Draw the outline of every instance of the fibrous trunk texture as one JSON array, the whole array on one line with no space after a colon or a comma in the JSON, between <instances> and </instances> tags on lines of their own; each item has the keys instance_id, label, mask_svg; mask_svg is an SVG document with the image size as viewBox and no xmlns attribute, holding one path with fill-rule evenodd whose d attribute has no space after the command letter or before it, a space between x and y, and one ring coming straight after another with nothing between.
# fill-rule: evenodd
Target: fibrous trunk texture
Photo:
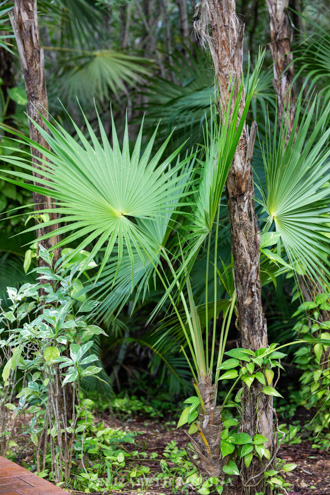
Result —
<instances>
[{"instance_id":1,"label":"fibrous trunk texture","mask_svg":"<svg viewBox=\"0 0 330 495\"><path fill-rule=\"evenodd\" d=\"M199 377L198 387L204 404L204 411L200 412L199 417L199 430L194 437L189 437L200 462L199 466L207 477L218 477L223 475L220 453L221 421L220 407L216 405L217 386L212 383L212 376L211 375Z\"/></svg>"},{"instance_id":2,"label":"fibrous trunk texture","mask_svg":"<svg viewBox=\"0 0 330 495\"><path fill-rule=\"evenodd\" d=\"M257 125L253 124L249 135L247 126L244 127L227 181L226 191L231 229L231 239L234 262L235 284L237 296L239 325L242 346L253 350L267 346L267 326L262 307L260 272L260 236L255 214L253 177L251 164ZM239 21L236 15L236 0L203 0L198 34L208 41L211 51L220 90L220 114L226 110L229 85L235 83L237 91L242 78L242 65L244 26ZM242 431L249 433L253 437L257 432L268 438L268 448L273 451L273 416L272 399L262 393L262 385L254 383L249 390L245 387L242 408ZM263 476L265 465L255 459L248 470L241 465L241 483L240 492L252 495L259 492L267 493ZM212 33L212 39L208 36L205 20L208 16ZM243 97L240 103L240 113L242 114L245 102Z\"/></svg>"},{"instance_id":3,"label":"fibrous trunk texture","mask_svg":"<svg viewBox=\"0 0 330 495\"><path fill-rule=\"evenodd\" d=\"M37 0L15 0L14 11L14 15L11 13L10 17L15 35L23 72L28 103L27 104L27 110L28 116L40 126L45 129L41 114L46 117L48 116L48 101L46 89L44 69L44 60L43 51L40 47L39 32L37 16ZM35 212L45 209L53 209L54 205L51 198L35 193L33 195ZM29 121L30 138L45 148L49 150L49 146L35 126ZM56 245L59 240L55 235L53 237L39 242L46 250ZM31 151L35 165L40 165L39 158L46 159L35 148L31 147ZM38 229L38 238L55 230L58 225L45 228ZM54 251L54 262L58 257L60 253ZM56 218L55 212L49 215L51 220ZM45 264L41 258L39 258L39 266ZM35 176L42 177L42 171L41 174L35 174Z\"/></svg>"},{"instance_id":4,"label":"fibrous trunk texture","mask_svg":"<svg viewBox=\"0 0 330 495\"><path fill-rule=\"evenodd\" d=\"M274 78L273 83L276 94L278 103L279 121L281 121L285 113L289 121L289 129L292 129L295 116L295 102L293 82L294 76L293 55L291 49L291 45L293 37L293 31L287 11L289 4L289 0L266 0L268 8L270 23L270 31L271 39L270 48L272 53L273 61Z\"/></svg>"}]
</instances>

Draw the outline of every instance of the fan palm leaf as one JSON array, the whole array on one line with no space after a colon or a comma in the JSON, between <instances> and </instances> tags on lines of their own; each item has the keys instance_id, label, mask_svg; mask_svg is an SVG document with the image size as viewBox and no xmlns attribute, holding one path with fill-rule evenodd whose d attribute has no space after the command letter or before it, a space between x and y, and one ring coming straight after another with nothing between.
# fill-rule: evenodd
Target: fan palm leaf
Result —
<instances>
[{"instance_id":1,"label":"fan palm leaf","mask_svg":"<svg viewBox=\"0 0 330 495\"><path fill-rule=\"evenodd\" d=\"M330 37L329 32L318 25L310 21L314 29L314 33L297 48L294 64L297 74L296 78L302 75L305 77L305 84L310 86L315 85L320 89L320 92L325 94L326 100L329 100L330 94Z\"/></svg>"},{"instance_id":2,"label":"fan palm leaf","mask_svg":"<svg viewBox=\"0 0 330 495\"><path fill-rule=\"evenodd\" d=\"M64 246L74 241L79 245L67 256L66 261L70 260L80 251L95 241L94 246L82 269L95 257L103 246L105 250L100 268L101 273L116 245L117 257L120 263L125 251L133 267L137 256L144 264L147 258L156 259L159 248L159 241L154 236L153 230L147 227L149 221L155 220L161 224L167 222L169 209L179 208L182 194L180 171L190 159L178 160L172 165L179 155L180 148L162 161L160 161L169 141L170 135L152 157L152 152L157 129L141 155L142 125L132 153L129 148L128 127L126 123L122 148L120 147L114 122L111 147L100 119L99 120L100 143L86 118L86 124L91 145L73 121L80 144L76 141L58 124L54 125L46 120L44 121L49 133L37 126L53 151L49 152L27 138L25 140L39 150L49 161L42 160L43 174L45 178L33 178L37 185L26 183L37 170L29 158L16 158L9 156L2 158L7 162L18 167L17 172L1 171L16 176L13 180L7 176L6 180L31 190L40 192L53 198L56 203L56 211L61 215L56 233L60 235L67 235L56 247ZM41 226L34 226L26 231L34 231ZM46 226L51 225L56 222L50 221L42 225Z\"/></svg>"},{"instance_id":3,"label":"fan palm leaf","mask_svg":"<svg viewBox=\"0 0 330 495\"><path fill-rule=\"evenodd\" d=\"M329 162L330 151L328 145L330 130L324 127L329 113L329 106L319 114L314 124L313 116L317 103L316 98L311 104L307 112L301 117L302 111L300 98L297 107L295 122L289 139L286 144L287 126L283 121L277 136L276 125L271 129L269 124L263 153L266 181L266 188L260 188L263 208L267 215L266 229L273 228L280 234L279 255L281 251L282 242L286 253L293 267L316 282L325 283L329 275L329 243L327 237L330 231L329 220L329 195L330 191L329 184L330 177Z\"/></svg>"},{"instance_id":4,"label":"fan palm leaf","mask_svg":"<svg viewBox=\"0 0 330 495\"><path fill-rule=\"evenodd\" d=\"M142 81L143 76L149 75L148 65L152 62L147 59L111 50L104 50L94 51L85 51L75 56L65 60L61 65L60 74L64 76L64 81L62 85L62 89L70 98L75 97L82 99L87 99L94 98L102 101L109 99L111 94L117 94L127 92L126 86L133 86Z\"/></svg>"},{"instance_id":5,"label":"fan palm leaf","mask_svg":"<svg viewBox=\"0 0 330 495\"><path fill-rule=\"evenodd\" d=\"M77 40L81 46L89 45L94 38L91 34L99 33L102 23L102 11L95 1L91 0L58 0L55 2L51 2L44 0L38 0L38 7L44 15L46 13L46 21L43 15L41 20L47 23L47 14L51 14L51 18L50 22L54 24L54 18L61 31L61 41L62 45L68 41L72 46Z\"/></svg>"},{"instance_id":6,"label":"fan palm leaf","mask_svg":"<svg viewBox=\"0 0 330 495\"><path fill-rule=\"evenodd\" d=\"M175 74L176 82L161 78L152 78L147 92L148 102L144 107L147 112L146 123L150 129L161 119L159 136L163 137L175 128L175 143L178 144L189 138L187 145L191 147L198 143L203 143L205 122L211 122L211 114L216 108L215 104L217 93L213 64L208 59L203 52L188 50L188 61L179 53L176 58L176 63L170 69ZM272 73L268 71L263 71L254 89L251 102L252 118L256 119L258 110L264 115L268 106L275 108L276 100L272 85ZM254 84L253 76L250 72L250 63L244 83L246 93L250 91L251 84ZM260 64L257 59L256 65Z\"/></svg>"}]
</instances>

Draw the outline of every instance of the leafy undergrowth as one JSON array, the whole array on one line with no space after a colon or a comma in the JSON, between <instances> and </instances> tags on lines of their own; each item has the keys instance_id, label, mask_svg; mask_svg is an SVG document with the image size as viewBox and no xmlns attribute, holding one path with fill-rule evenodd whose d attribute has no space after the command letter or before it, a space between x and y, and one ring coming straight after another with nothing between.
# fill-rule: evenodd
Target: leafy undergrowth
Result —
<instances>
[{"instance_id":1,"label":"leafy undergrowth","mask_svg":"<svg viewBox=\"0 0 330 495\"><path fill-rule=\"evenodd\" d=\"M192 453L189 448L187 435L182 429L176 430L176 421L169 421L163 418L137 417L114 418L108 414L104 413L96 418L96 423L84 440L84 454L75 465L68 490L74 494L87 493L96 495L127 494L133 495L142 493L155 495L184 494L199 494L221 493L221 486L216 479L209 479L204 485L191 459ZM312 442L304 440L295 434L291 440L280 449L279 457L286 463L293 463L297 465L296 469L282 475L291 486L286 493L293 495L330 495L330 453L314 447ZM23 426L22 421L17 430L17 446L12 449L12 460L35 472L34 446L27 447L26 438L19 433ZM43 475L51 481L51 474L46 469ZM82 450L78 441L76 448Z\"/></svg>"}]
</instances>

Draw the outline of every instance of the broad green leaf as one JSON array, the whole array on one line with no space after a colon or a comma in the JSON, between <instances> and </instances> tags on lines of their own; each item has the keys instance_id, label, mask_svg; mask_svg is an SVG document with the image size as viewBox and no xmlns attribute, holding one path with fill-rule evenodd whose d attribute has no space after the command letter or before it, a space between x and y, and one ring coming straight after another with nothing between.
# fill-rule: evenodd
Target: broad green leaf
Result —
<instances>
[{"instance_id":1,"label":"broad green leaf","mask_svg":"<svg viewBox=\"0 0 330 495\"><path fill-rule=\"evenodd\" d=\"M33 251L29 249L25 252L23 267L25 273L27 273L30 267L33 255Z\"/></svg>"},{"instance_id":2,"label":"broad green leaf","mask_svg":"<svg viewBox=\"0 0 330 495\"><path fill-rule=\"evenodd\" d=\"M246 444L242 446L240 457L244 457L245 455L250 454L253 450L253 445L249 444Z\"/></svg>"},{"instance_id":3,"label":"broad green leaf","mask_svg":"<svg viewBox=\"0 0 330 495\"><path fill-rule=\"evenodd\" d=\"M316 357L316 361L319 365L320 364L323 351L323 346L319 343L314 346L314 352Z\"/></svg>"},{"instance_id":4,"label":"broad green leaf","mask_svg":"<svg viewBox=\"0 0 330 495\"><path fill-rule=\"evenodd\" d=\"M283 397L277 390L270 386L267 386L262 389L263 393L267 395L279 397Z\"/></svg>"},{"instance_id":5,"label":"broad green leaf","mask_svg":"<svg viewBox=\"0 0 330 495\"><path fill-rule=\"evenodd\" d=\"M237 419L236 419L233 418L229 419L223 422L223 424L224 428L228 428L232 426L237 426L239 423Z\"/></svg>"},{"instance_id":6,"label":"broad green leaf","mask_svg":"<svg viewBox=\"0 0 330 495\"><path fill-rule=\"evenodd\" d=\"M255 450L261 459L264 455L266 449L264 449L266 448L260 445L255 445Z\"/></svg>"},{"instance_id":7,"label":"broad green leaf","mask_svg":"<svg viewBox=\"0 0 330 495\"><path fill-rule=\"evenodd\" d=\"M228 464L223 466L223 468L222 468L225 473L229 475L235 475L239 476L240 474L239 470L237 466L233 461L229 461Z\"/></svg>"},{"instance_id":8,"label":"broad green leaf","mask_svg":"<svg viewBox=\"0 0 330 495\"><path fill-rule=\"evenodd\" d=\"M271 453L269 449L265 449L264 453L264 457L268 460L272 459L271 458Z\"/></svg>"},{"instance_id":9,"label":"broad green leaf","mask_svg":"<svg viewBox=\"0 0 330 495\"><path fill-rule=\"evenodd\" d=\"M108 334L101 328L95 325L88 325L85 330L89 331L91 334L92 335L103 335L107 337L108 337Z\"/></svg>"},{"instance_id":10,"label":"broad green leaf","mask_svg":"<svg viewBox=\"0 0 330 495\"><path fill-rule=\"evenodd\" d=\"M26 105L28 101L27 98L26 92L23 88L19 87L15 87L7 90L9 97L18 104L21 105Z\"/></svg>"},{"instance_id":11,"label":"broad green leaf","mask_svg":"<svg viewBox=\"0 0 330 495\"><path fill-rule=\"evenodd\" d=\"M98 374L102 369L102 368L95 366L90 366L88 367L82 371L81 375L85 377L88 376L93 376Z\"/></svg>"},{"instance_id":12,"label":"broad green leaf","mask_svg":"<svg viewBox=\"0 0 330 495\"><path fill-rule=\"evenodd\" d=\"M83 284L82 283L78 278L77 280L75 280L71 287L70 294L73 299L77 301L82 303L86 301L87 297L85 293L80 293L84 288Z\"/></svg>"},{"instance_id":13,"label":"broad green leaf","mask_svg":"<svg viewBox=\"0 0 330 495\"><path fill-rule=\"evenodd\" d=\"M262 445L267 442L268 442L268 439L264 436L260 434L256 434L253 439L253 443L256 445Z\"/></svg>"},{"instance_id":14,"label":"broad green leaf","mask_svg":"<svg viewBox=\"0 0 330 495\"><path fill-rule=\"evenodd\" d=\"M242 432L244 433L238 433L233 435L233 442L238 445L252 444L252 439L250 435L246 433Z\"/></svg>"},{"instance_id":15,"label":"broad green leaf","mask_svg":"<svg viewBox=\"0 0 330 495\"><path fill-rule=\"evenodd\" d=\"M315 303L318 305L323 304L321 303L326 303L330 298L330 294L326 293L322 293L324 294L317 294L315 298Z\"/></svg>"},{"instance_id":16,"label":"broad green leaf","mask_svg":"<svg viewBox=\"0 0 330 495\"><path fill-rule=\"evenodd\" d=\"M269 355L270 359L282 359L286 357L286 354L275 350L276 351L274 351Z\"/></svg>"},{"instance_id":17,"label":"broad green leaf","mask_svg":"<svg viewBox=\"0 0 330 495\"><path fill-rule=\"evenodd\" d=\"M198 407L200 405L200 401L199 397L195 396L194 396L187 398L184 402L184 404L190 404L196 407Z\"/></svg>"},{"instance_id":18,"label":"broad green leaf","mask_svg":"<svg viewBox=\"0 0 330 495\"><path fill-rule=\"evenodd\" d=\"M186 407L182 412L178 422L177 427L178 428L188 423L188 416L190 411L190 407Z\"/></svg>"},{"instance_id":19,"label":"broad green leaf","mask_svg":"<svg viewBox=\"0 0 330 495\"><path fill-rule=\"evenodd\" d=\"M253 455L254 454L250 453L244 456L244 463L246 467L246 469L247 467L248 469L251 464L253 457Z\"/></svg>"},{"instance_id":20,"label":"broad green leaf","mask_svg":"<svg viewBox=\"0 0 330 495\"><path fill-rule=\"evenodd\" d=\"M38 437L36 433L32 432L30 436L31 440L35 446L38 446Z\"/></svg>"},{"instance_id":21,"label":"broad green leaf","mask_svg":"<svg viewBox=\"0 0 330 495\"><path fill-rule=\"evenodd\" d=\"M269 481L274 484L280 486L284 485L283 484L283 481L281 479L273 477L272 479L271 477Z\"/></svg>"},{"instance_id":22,"label":"broad green leaf","mask_svg":"<svg viewBox=\"0 0 330 495\"><path fill-rule=\"evenodd\" d=\"M254 380L254 376L244 376L243 375L242 380L242 381L248 386L249 390Z\"/></svg>"},{"instance_id":23,"label":"broad green leaf","mask_svg":"<svg viewBox=\"0 0 330 495\"><path fill-rule=\"evenodd\" d=\"M18 347L12 350L12 356L7 362L3 370L2 377L5 383L6 382L7 382L9 377L10 371L10 370L14 371L21 360L22 348L21 346Z\"/></svg>"},{"instance_id":24,"label":"broad green leaf","mask_svg":"<svg viewBox=\"0 0 330 495\"><path fill-rule=\"evenodd\" d=\"M255 376L256 376L256 378L262 385L266 385L266 380L264 374L261 372L257 372Z\"/></svg>"},{"instance_id":25,"label":"broad green leaf","mask_svg":"<svg viewBox=\"0 0 330 495\"><path fill-rule=\"evenodd\" d=\"M222 440L221 443L221 450L222 456L223 458L232 453L233 453L235 449L235 445L225 440Z\"/></svg>"},{"instance_id":26,"label":"broad green leaf","mask_svg":"<svg viewBox=\"0 0 330 495\"><path fill-rule=\"evenodd\" d=\"M255 366L254 363L248 363L247 362L246 367L250 374L253 374Z\"/></svg>"},{"instance_id":27,"label":"broad green leaf","mask_svg":"<svg viewBox=\"0 0 330 495\"><path fill-rule=\"evenodd\" d=\"M282 468L283 471L288 472L294 470L297 466L297 464L293 463L288 463L290 464L285 464Z\"/></svg>"},{"instance_id":28,"label":"broad green leaf","mask_svg":"<svg viewBox=\"0 0 330 495\"><path fill-rule=\"evenodd\" d=\"M50 346L46 348L44 352L44 358L47 363L51 362L52 361L60 356L60 352L58 348L53 346Z\"/></svg>"},{"instance_id":29,"label":"broad green leaf","mask_svg":"<svg viewBox=\"0 0 330 495\"><path fill-rule=\"evenodd\" d=\"M80 361L81 366L82 365L85 365L98 360L99 359L95 354L91 354L93 355L90 355Z\"/></svg>"},{"instance_id":30,"label":"broad green leaf","mask_svg":"<svg viewBox=\"0 0 330 495\"><path fill-rule=\"evenodd\" d=\"M273 380L274 375L274 371L270 369L267 368L265 371L265 375L267 380L268 385L272 385L271 384Z\"/></svg>"},{"instance_id":31,"label":"broad green leaf","mask_svg":"<svg viewBox=\"0 0 330 495\"><path fill-rule=\"evenodd\" d=\"M9 359L3 369L2 376L4 382L7 383L7 382L9 378L11 367L11 359Z\"/></svg>"},{"instance_id":32,"label":"broad green leaf","mask_svg":"<svg viewBox=\"0 0 330 495\"><path fill-rule=\"evenodd\" d=\"M240 365L239 361L236 359L229 359L225 361L219 366L219 369L223 370L232 369Z\"/></svg>"},{"instance_id":33,"label":"broad green leaf","mask_svg":"<svg viewBox=\"0 0 330 495\"><path fill-rule=\"evenodd\" d=\"M250 361L250 357L248 356L252 355L253 357L254 353L253 352L246 349L241 348L237 348L226 352L225 354L229 356L238 360L247 361L249 362Z\"/></svg>"},{"instance_id":34,"label":"broad green leaf","mask_svg":"<svg viewBox=\"0 0 330 495\"><path fill-rule=\"evenodd\" d=\"M197 409L193 408L192 410L191 407L188 416L188 422L189 424L193 422L198 418L198 414L199 414Z\"/></svg>"},{"instance_id":35,"label":"broad green leaf","mask_svg":"<svg viewBox=\"0 0 330 495\"><path fill-rule=\"evenodd\" d=\"M236 370L229 370L224 373L224 374L219 377L219 380L232 379L237 378L238 376L238 371Z\"/></svg>"},{"instance_id":36,"label":"broad green leaf","mask_svg":"<svg viewBox=\"0 0 330 495\"><path fill-rule=\"evenodd\" d=\"M192 434L191 435L197 432L198 431L198 427L196 423L192 423L190 426L189 431L188 429L188 434Z\"/></svg>"},{"instance_id":37,"label":"broad green leaf","mask_svg":"<svg viewBox=\"0 0 330 495\"><path fill-rule=\"evenodd\" d=\"M74 368L72 372L69 371L70 369L69 367L68 373L66 374L64 379L62 383L62 386L64 386L69 383L75 382L77 380L78 376L78 371L75 369Z\"/></svg>"},{"instance_id":38,"label":"broad green leaf","mask_svg":"<svg viewBox=\"0 0 330 495\"><path fill-rule=\"evenodd\" d=\"M203 495L209 495L210 493L210 492L209 488L204 487L203 489L203 487L201 488L197 491L198 494Z\"/></svg>"}]
</instances>

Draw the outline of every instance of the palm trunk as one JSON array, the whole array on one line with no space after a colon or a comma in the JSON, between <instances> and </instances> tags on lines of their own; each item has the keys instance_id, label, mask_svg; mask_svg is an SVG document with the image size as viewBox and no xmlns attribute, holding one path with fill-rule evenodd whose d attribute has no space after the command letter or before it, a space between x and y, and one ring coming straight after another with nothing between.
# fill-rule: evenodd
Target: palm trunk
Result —
<instances>
[{"instance_id":1,"label":"palm trunk","mask_svg":"<svg viewBox=\"0 0 330 495\"><path fill-rule=\"evenodd\" d=\"M28 103L27 106L27 115L42 128L46 130L42 117L48 117L48 101L45 78L44 65L44 56L43 51L40 46L38 20L37 17L37 0L16 0L14 7L14 15L10 12L10 18L14 32L23 71ZM73 391L71 386L67 386L65 392L61 389L59 400L61 418L66 415L70 417L72 408L72 395ZM50 210L55 207L51 198L37 193L33 193L34 205L34 209L36 213L44 209ZM29 120L30 139L34 141L49 151L50 147L33 123ZM34 177L42 177L42 169L40 159L45 160L45 157L37 150L31 146L31 153L33 157L33 162L37 168L41 169L41 174L34 173ZM38 249L41 245L47 250L53 248L59 241L59 236L53 236L45 240L38 241ZM38 239L44 235L48 234L56 230L59 226L55 224L49 227L40 227L37 232ZM53 265L59 258L59 249L54 250ZM40 257L38 257L38 266L45 266L46 262ZM57 219L56 213L49 214L50 220ZM40 280L41 285L44 280ZM43 292L41 289L41 297Z\"/></svg>"},{"instance_id":2,"label":"palm trunk","mask_svg":"<svg viewBox=\"0 0 330 495\"><path fill-rule=\"evenodd\" d=\"M293 126L295 115L295 102L293 82L294 76L293 55L291 49L291 45L293 37L293 32L287 12L289 4L289 0L266 0L269 12L271 41L270 48L272 53L274 76L273 84L277 97L278 104L279 120L281 121L285 112L289 121L289 129L291 130Z\"/></svg>"},{"instance_id":3,"label":"palm trunk","mask_svg":"<svg viewBox=\"0 0 330 495\"><path fill-rule=\"evenodd\" d=\"M39 32L37 16L37 0L16 0L14 7L14 15L10 12L10 18L15 35L19 54L23 71L28 102L27 107L28 116L32 119L40 126L45 129L41 114L46 117L48 116L48 102L45 79L44 68L44 58L43 51L40 47ZM42 195L37 193L33 194L35 212L45 209L53 209L54 207L51 198ZM49 150L49 146L34 125L29 121L30 138L45 148ZM39 241L38 245L42 245L45 249L49 249L56 245L59 240L56 235L46 240ZM40 169L40 158L44 158L37 150L31 147L31 152L33 156L33 162ZM54 226L38 229L38 238L55 230L59 226L53 225ZM54 262L59 258L59 252L54 252ZM46 263L39 257L38 265L41 266ZM54 213L49 215L51 220L56 219L56 214ZM42 171L41 174L35 174L35 176L42 177Z\"/></svg>"},{"instance_id":4,"label":"palm trunk","mask_svg":"<svg viewBox=\"0 0 330 495\"><path fill-rule=\"evenodd\" d=\"M189 437L195 452L198 456L199 462L198 467L206 477L219 477L223 475L220 451L220 442L222 426L221 418L220 407L216 406L217 386L212 383L212 375L199 377L198 388L204 403L204 411L199 412L199 430L195 437ZM197 441L195 439L197 435Z\"/></svg>"},{"instance_id":5,"label":"palm trunk","mask_svg":"<svg viewBox=\"0 0 330 495\"><path fill-rule=\"evenodd\" d=\"M259 230L255 216L253 175L251 165L257 124L253 124L250 135L246 125L244 127L227 181L226 191L231 229L231 239L234 262L235 282L237 297L239 325L243 347L254 350L267 346L267 327L262 307L260 272L260 243ZM220 117L226 108L230 81L237 83L237 91L242 78L242 66L244 27L239 21L236 15L236 0L203 0L199 35L205 33L210 47L220 90ZM258 433L268 438L268 447L272 452L273 440L273 416L272 399L262 393L262 385L253 384L249 390L245 386L242 410L242 430L252 436ZM259 492L268 493L264 481L264 466L256 457L248 470L242 465L240 492L252 495ZM206 16L210 19L213 41L207 36ZM240 112L242 114L245 102L243 97L240 103Z\"/></svg>"},{"instance_id":6,"label":"palm trunk","mask_svg":"<svg viewBox=\"0 0 330 495\"><path fill-rule=\"evenodd\" d=\"M177 0L177 3L179 10L180 30L181 36L184 42L188 42L187 41L189 37L189 26L187 10L187 4L186 0Z\"/></svg>"}]
</instances>

